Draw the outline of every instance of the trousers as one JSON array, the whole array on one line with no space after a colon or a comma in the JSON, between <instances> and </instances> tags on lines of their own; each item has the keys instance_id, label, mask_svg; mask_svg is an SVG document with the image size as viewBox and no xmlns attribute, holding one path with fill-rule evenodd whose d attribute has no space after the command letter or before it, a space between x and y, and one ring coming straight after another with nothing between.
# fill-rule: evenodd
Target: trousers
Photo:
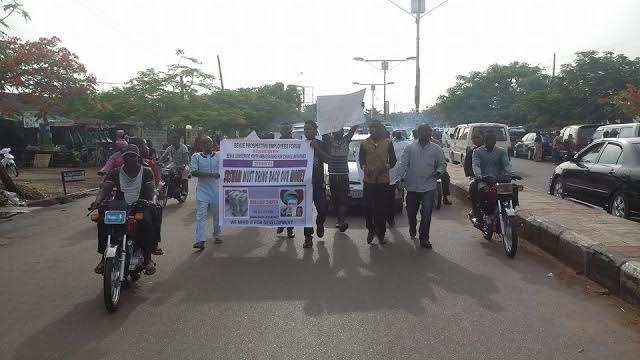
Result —
<instances>
[{"instance_id":1,"label":"trousers","mask_svg":"<svg viewBox=\"0 0 640 360\"><path fill-rule=\"evenodd\" d=\"M363 192L366 226L369 232L373 232L382 238L386 232L386 223L388 216L388 211L391 211L391 204L389 204L389 197L388 193L390 189L389 183L370 183L364 182Z\"/></svg>"},{"instance_id":2,"label":"trousers","mask_svg":"<svg viewBox=\"0 0 640 360\"><path fill-rule=\"evenodd\" d=\"M196 221L195 242L206 241L207 237L206 235L207 221L207 217L209 210L211 211L213 220L213 238L215 239L220 237L221 233L221 228L219 224L219 214L218 199L199 200L196 200Z\"/></svg>"},{"instance_id":3,"label":"trousers","mask_svg":"<svg viewBox=\"0 0 640 360\"><path fill-rule=\"evenodd\" d=\"M406 199L406 203L407 213L410 229L415 229L417 225L417 214L420 210L421 218L418 234L420 241L428 241L434 200L435 190L432 190L424 192L407 192Z\"/></svg>"},{"instance_id":4,"label":"trousers","mask_svg":"<svg viewBox=\"0 0 640 360\"><path fill-rule=\"evenodd\" d=\"M323 226L328 214L328 205L326 195L325 184L319 185L313 185L313 201L317 212L316 223L317 226ZM310 239L314 233L313 227L304 227L304 233L305 239Z\"/></svg>"}]
</instances>

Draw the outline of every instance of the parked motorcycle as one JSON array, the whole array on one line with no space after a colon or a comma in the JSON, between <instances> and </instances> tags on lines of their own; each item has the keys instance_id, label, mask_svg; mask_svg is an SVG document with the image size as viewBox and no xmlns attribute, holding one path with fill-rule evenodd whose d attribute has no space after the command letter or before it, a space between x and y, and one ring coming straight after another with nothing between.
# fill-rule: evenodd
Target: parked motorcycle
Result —
<instances>
[{"instance_id":1,"label":"parked motorcycle","mask_svg":"<svg viewBox=\"0 0 640 360\"><path fill-rule=\"evenodd\" d=\"M176 166L171 163L162 167L161 171L162 183L158 191L158 201L163 208L165 207L169 198L173 198L177 200L181 203L185 202L189 193L184 190L182 184L182 175L185 167L180 166Z\"/></svg>"},{"instance_id":2,"label":"parked motorcycle","mask_svg":"<svg viewBox=\"0 0 640 360\"><path fill-rule=\"evenodd\" d=\"M490 240L493 236L494 232L501 235L504 249L507 256L513 258L516 254L518 243L517 229L518 225L517 220L518 192L523 190L523 186L512 183L512 180L521 180L520 176L502 176L497 178L492 176L481 177L479 190L485 195L479 197L478 211L479 209L479 219L471 219L474 226L482 231L483 235L486 240Z\"/></svg>"},{"instance_id":3,"label":"parked motorcycle","mask_svg":"<svg viewBox=\"0 0 640 360\"><path fill-rule=\"evenodd\" d=\"M0 150L0 160L1 164L5 167L8 173L16 178L19 174L19 172L16 165L14 159L14 155L10 154L11 150L11 148L4 148Z\"/></svg>"},{"instance_id":4,"label":"parked motorcycle","mask_svg":"<svg viewBox=\"0 0 640 360\"><path fill-rule=\"evenodd\" d=\"M109 312L116 311L120 302L121 289L130 283L138 280L144 267L144 255L142 247L137 241L138 222L144 220L144 210L151 203L141 199L130 205L123 201L116 200L106 201L101 204L98 209L90 209L91 220L95 222L103 221L108 226L107 245L104 255L103 288L104 303Z\"/></svg>"}]
</instances>

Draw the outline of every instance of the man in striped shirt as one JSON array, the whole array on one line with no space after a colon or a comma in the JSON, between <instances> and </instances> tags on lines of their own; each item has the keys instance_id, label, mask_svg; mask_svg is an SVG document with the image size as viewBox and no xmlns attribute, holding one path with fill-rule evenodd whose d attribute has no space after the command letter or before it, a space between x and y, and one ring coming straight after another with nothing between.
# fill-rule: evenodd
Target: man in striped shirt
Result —
<instances>
[{"instance_id":1,"label":"man in striped shirt","mask_svg":"<svg viewBox=\"0 0 640 360\"><path fill-rule=\"evenodd\" d=\"M352 126L346 135L343 128L333 133L326 139L327 152L329 156L328 167L330 192L333 205L337 215L337 222L336 227L342 232L346 231L348 227L346 220L346 215L348 208L349 174L348 163L348 158L349 144L359 125Z\"/></svg>"}]
</instances>

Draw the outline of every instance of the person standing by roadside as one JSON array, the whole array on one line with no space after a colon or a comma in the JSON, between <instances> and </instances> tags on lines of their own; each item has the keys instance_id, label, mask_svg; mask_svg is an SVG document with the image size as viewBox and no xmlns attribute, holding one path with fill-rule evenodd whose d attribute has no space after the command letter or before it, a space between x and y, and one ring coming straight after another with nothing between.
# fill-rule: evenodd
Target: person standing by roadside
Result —
<instances>
[{"instance_id":1,"label":"person standing by roadside","mask_svg":"<svg viewBox=\"0 0 640 360\"><path fill-rule=\"evenodd\" d=\"M390 178L389 177L389 170L395 166L397 161L394 148L392 142L386 135L386 130L380 121L372 121L369 125L371 136L360 144L359 159L360 165L364 173L363 184L363 195L365 206L365 218L368 231L367 239L367 243L371 244L375 235L377 235L381 245L386 243L385 237L386 231L387 211L393 211L388 195Z\"/></svg>"},{"instance_id":2,"label":"person standing by roadside","mask_svg":"<svg viewBox=\"0 0 640 360\"><path fill-rule=\"evenodd\" d=\"M560 131L557 131L553 140L552 149L552 158L555 164L559 164L560 163L561 155L560 151L562 146L562 136L560 135Z\"/></svg>"},{"instance_id":3,"label":"person standing by roadside","mask_svg":"<svg viewBox=\"0 0 640 360\"><path fill-rule=\"evenodd\" d=\"M317 131L317 124L312 121L306 121L304 127L304 134L307 140L311 141L310 145L314 150L314 156L312 177L313 195L313 201L315 205L317 213L316 222L316 233L319 238L324 237L324 224L328 213L324 175L324 163L328 161L329 157L324 150L324 143L320 140L316 139ZM313 248L313 237L314 231L313 227L305 227L304 232L305 240L302 248Z\"/></svg>"},{"instance_id":4,"label":"person standing by roadside","mask_svg":"<svg viewBox=\"0 0 640 360\"><path fill-rule=\"evenodd\" d=\"M194 248L204 249L206 240L207 216L210 209L213 215L213 233L214 243L218 244L222 243L221 234L221 228L219 224L219 166L220 160L218 154L213 151L214 147L214 141L208 136L204 136L202 140L203 151L193 154L191 158L191 170L192 176L198 178L196 193L196 224Z\"/></svg>"},{"instance_id":5,"label":"person standing by roadside","mask_svg":"<svg viewBox=\"0 0 640 360\"><path fill-rule=\"evenodd\" d=\"M348 224L346 221L346 215L348 208L349 177L348 160L349 144L359 125L354 125L345 136L343 128L326 137L326 142L327 152L330 157L328 164L330 190L333 207L336 211L338 223L336 225L340 232L345 232L348 228Z\"/></svg>"},{"instance_id":6,"label":"person standing by roadside","mask_svg":"<svg viewBox=\"0 0 640 360\"><path fill-rule=\"evenodd\" d=\"M441 148L431 143L432 129L427 125L423 124L418 127L418 141L411 144L406 148L401 158L399 172L403 179L402 183L407 189L406 202L410 236L416 238L417 214L419 209L421 214L421 220L418 234L421 247L431 249L432 245L429 236L432 212L437 179L446 171L446 162Z\"/></svg>"},{"instance_id":7,"label":"person standing by roadside","mask_svg":"<svg viewBox=\"0 0 640 360\"><path fill-rule=\"evenodd\" d=\"M537 162L542 161L543 157L542 143L543 141L540 131L536 131L536 136L534 140L534 151L533 160Z\"/></svg>"},{"instance_id":8,"label":"person standing by roadside","mask_svg":"<svg viewBox=\"0 0 640 360\"><path fill-rule=\"evenodd\" d=\"M290 124L285 122L286 123L281 123L280 128L280 139L293 139L292 134L292 128ZM293 227L287 227L287 237L290 238L294 238L295 236ZM281 234L284 230L286 228L282 227L278 227L277 230L277 234Z\"/></svg>"}]
</instances>

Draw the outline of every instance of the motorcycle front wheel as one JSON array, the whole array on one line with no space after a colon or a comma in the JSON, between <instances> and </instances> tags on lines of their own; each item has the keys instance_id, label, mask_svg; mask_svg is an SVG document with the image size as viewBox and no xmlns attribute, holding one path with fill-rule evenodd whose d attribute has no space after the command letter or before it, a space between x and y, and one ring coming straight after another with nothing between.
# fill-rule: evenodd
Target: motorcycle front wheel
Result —
<instances>
[{"instance_id":1,"label":"motorcycle front wheel","mask_svg":"<svg viewBox=\"0 0 640 360\"><path fill-rule=\"evenodd\" d=\"M161 188L159 192L159 199L161 207L164 208L166 207L168 199L168 185L166 184L164 184Z\"/></svg>"},{"instance_id":2,"label":"motorcycle front wheel","mask_svg":"<svg viewBox=\"0 0 640 360\"><path fill-rule=\"evenodd\" d=\"M119 304L121 288L120 275L120 267L119 262L116 257L105 259L103 278L103 288L105 306L110 313L116 311Z\"/></svg>"},{"instance_id":3,"label":"motorcycle front wheel","mask_svg":"<svg viewBox=\"0 0 640 360\"><path fill-rule=\"evenodd\" d=\"M502 240L504 249L506 254L509 258L513 258L516 254L518 242L518 238L516 228L514 224L514 218L503 214L501 217L501 221L503 222L505 230L502 235Z\"/></svg>"}]
</instances>

